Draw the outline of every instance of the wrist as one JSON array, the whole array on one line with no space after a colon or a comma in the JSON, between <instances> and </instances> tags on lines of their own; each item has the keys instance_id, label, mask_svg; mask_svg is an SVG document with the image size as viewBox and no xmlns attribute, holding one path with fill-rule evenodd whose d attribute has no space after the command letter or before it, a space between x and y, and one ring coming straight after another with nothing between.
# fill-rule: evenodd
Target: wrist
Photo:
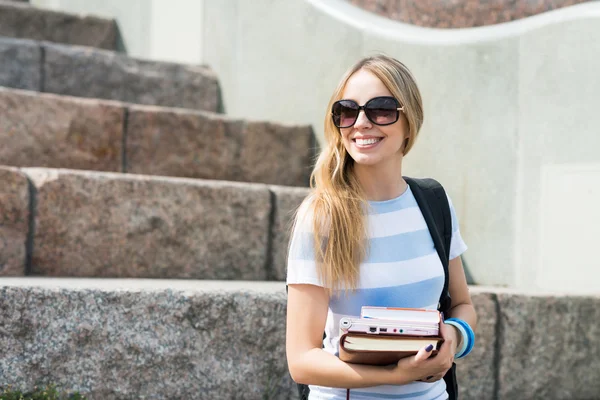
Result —
<instances>
[{"instance_id":1,"label":"wrist","mask_svg":"<svg viewBox=\"0 0 600 400\"><path fill-rule=\"evenodd\" d=\"M475 340L475 336L473 331L469 325L464 321L460 319L456 318L450 318L444 321L444 324L454 326L460 333L462 340L460 347L457 346L456 358L461 358L469 354L472 349L474 345Z\"/></svg>"},{"instance_id":2,"label":"wrist","mask_svg":"<svg viewBox=\"0 0 600 400\"><path fill-rule=\"evenodd\" d=\"M453 339L457 349L460 349L463 342L463 336L459 328L454 325L447 324L451 327L451 331L454 332L454 336Z\"/></svg>"}]
</instances>

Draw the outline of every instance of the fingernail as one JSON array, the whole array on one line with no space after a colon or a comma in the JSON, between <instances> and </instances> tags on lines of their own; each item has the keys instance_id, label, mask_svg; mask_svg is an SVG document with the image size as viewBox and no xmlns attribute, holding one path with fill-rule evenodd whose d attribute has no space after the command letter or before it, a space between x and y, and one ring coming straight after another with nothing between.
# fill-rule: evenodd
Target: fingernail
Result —
<instances>
[{"instance_id":1,"label":"fingernail","mask_svg":"<svg viewBox=\"0 0 600 400\"><path fill-rule=\"evenodd\" d=\"M432 378L433 378L433 376L429 376L425 379L428 380Z\"/></svg>"},{"instance_id":2,"label":"fingernail","mask_svg":"<svg viewBox=\"0 0 600 400\"><path fill-rule=\"evenodd\" d=\"M432 351L433 349L433 345L431 344L427 346L425 350L428 352Z\"/></svg>"}]
</instances>

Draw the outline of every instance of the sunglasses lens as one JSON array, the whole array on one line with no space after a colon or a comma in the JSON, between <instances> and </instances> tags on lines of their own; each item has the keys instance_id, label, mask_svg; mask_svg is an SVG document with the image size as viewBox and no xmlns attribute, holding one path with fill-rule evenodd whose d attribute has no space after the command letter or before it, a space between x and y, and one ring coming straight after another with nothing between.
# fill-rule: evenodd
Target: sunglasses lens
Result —
<instances>
[{"instance_id":1,"label":"sunglasses lens","mask_svg":"<svg viewBox=\"0 0 600 400\"><path fill-rule=\"evenodd\" d=\"M399 106L395 98L389 97L378 97L380 98L375 98L369 101L365 108L367 115L372 122L379 125L386 125L395 123L398 119L399 113L397 109Z\"/></svg>"},{"instance_id":2,"label":"sunglasses lens","mask_svg":"<svg viewBox=\"0 0 600 400\"><path fill-rule=\"evenodd\" d=\"M355 122L357 118L359 109L357 104L351 101L343 100L334 103L332 110L334 124L338 127L343 128L352 126Z\"/></svg>"}]
</instances>

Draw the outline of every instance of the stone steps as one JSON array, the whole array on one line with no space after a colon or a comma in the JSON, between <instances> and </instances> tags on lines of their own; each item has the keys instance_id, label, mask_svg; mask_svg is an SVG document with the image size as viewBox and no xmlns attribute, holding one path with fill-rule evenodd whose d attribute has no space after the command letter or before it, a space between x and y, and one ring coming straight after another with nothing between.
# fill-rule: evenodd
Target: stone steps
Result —
<instances>
[{"instance_id":1,"label":"stone steps","mask_svg":"<svg viewBox=\"0 0 600 400\"><path fill-rule=\"evenodd\" d=\"M315 152L316 141L310 127L238 120L219 114L181 109L154 107L53 95L12 89L0 88L0 142L4 144L0 149L0 164L22 167L45 167L137 173L141 174L266 183L287 186L308 186L311 162Z\"/></svg>"},{"instance_id":2,"label":"stone steps","mask_svg":"<svg viewBox=\"0 0 600 400\"><path fill-rule=\"evenodd\" d=\"M117 50L118 28L115 20L89 16L84 16L38 8L22 2L0 0L0 36L38 40L44 40L61 43L94 47L110 50Z\"/></svg>"},{"instance_id":3,"label":"stone steps","mask_svg":"<svg viewBox=\"0 0 600 400\"><path fill-rule=\"evenodd\" d=\"M101 172L31 168L22 169L1 167L0 175L0 276L31 275L74 277L167 278L239 280L284 280L289 229L293 211L307 194L309 189L211 180L199 180Z\"/></svg>"},{"instance_id":4,"label":"stone steps","mask_svg":"<svg viewBox=\"0 0 600 400\"><path fill-rule=\"evenodd\" d=\"M272 282L33 278L3 278L0 282L0 299L7 299L0 308L0 375L5 383L27 388L51 382L68 389L84 392L90 400L134 398L158 399L171 398L220 399L295 399L295 387L288 375L285 354L285 288L283 282ZM470 287L471 295L479 317L476 335L477 345L469 357L457 361L461 399L538 399L594 398L600 389L597 373L600 367L600 336L597 322L600 317L600 297L548 295L534 296L498 288Z\"/></svg>"},{"instance_id":5,"label":"stone steps","mask_svg":"<svg viewBox=\"0 0 600 400\"><path fill-rule=\"evenodd\" d=\"M285 355L285 292L283 283L246 282L103 280L72 280L8 279L0 279L0 299L12 299L0 306L0 373L2 384L31 388L43 382L54 383L66 389L81 391L89 400L149 399L290 399L295 389L287 371Z\"/></svg>"},{"instance_id":6,"label":"stone steps","mask_svg":"<svg viewBox=\"0 0 600 400\"><path fill-rule=\"evenodd\" d=\"M217 112L222 108L217 77L208 67L134 59L124 54L87 47L0 37L0 86L81 97L115 100L139 104L184 108Z\"/></svg>"}]
</instances>

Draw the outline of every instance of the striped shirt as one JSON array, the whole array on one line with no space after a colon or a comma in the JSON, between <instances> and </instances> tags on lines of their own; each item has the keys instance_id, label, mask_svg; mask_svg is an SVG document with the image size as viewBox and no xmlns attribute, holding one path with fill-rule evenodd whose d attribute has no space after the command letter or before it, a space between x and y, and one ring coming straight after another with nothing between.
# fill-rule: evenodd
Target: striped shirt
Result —
<instances>
[{"instance_id":1,"label":"striped shirt","mask_svg":"<svg viewBox=\"0 0 600 400\"><path fill-rule=\"evenodd\" d=\"M425 221L409 186L404 193L398 197L387 201L369 201L367 224L369 241L366 258L360 267L360 275L356 292L334 293L330 298L328 313L325 329L326 337L323 342L324 350L339 357L339 320L344 317L360 317L361 306L373 306L436 309L443 288L444 278L443 268ZM312 222L304 204L298 212L296 227L292 236L288 258L287 284L309 284L324 286L319 278L314 258ZM433 383L415 382L404 385L387 385L350 390L351 399L396 399L419 400L443 400L448 398L444 379ZM346 400L346 389L310 386L310 400ZM453 233L451 241L450 259L457 257L465 251L467 247L461 237L454 207L449 198L452 221Z\"/></svg>"}]
</instances>

